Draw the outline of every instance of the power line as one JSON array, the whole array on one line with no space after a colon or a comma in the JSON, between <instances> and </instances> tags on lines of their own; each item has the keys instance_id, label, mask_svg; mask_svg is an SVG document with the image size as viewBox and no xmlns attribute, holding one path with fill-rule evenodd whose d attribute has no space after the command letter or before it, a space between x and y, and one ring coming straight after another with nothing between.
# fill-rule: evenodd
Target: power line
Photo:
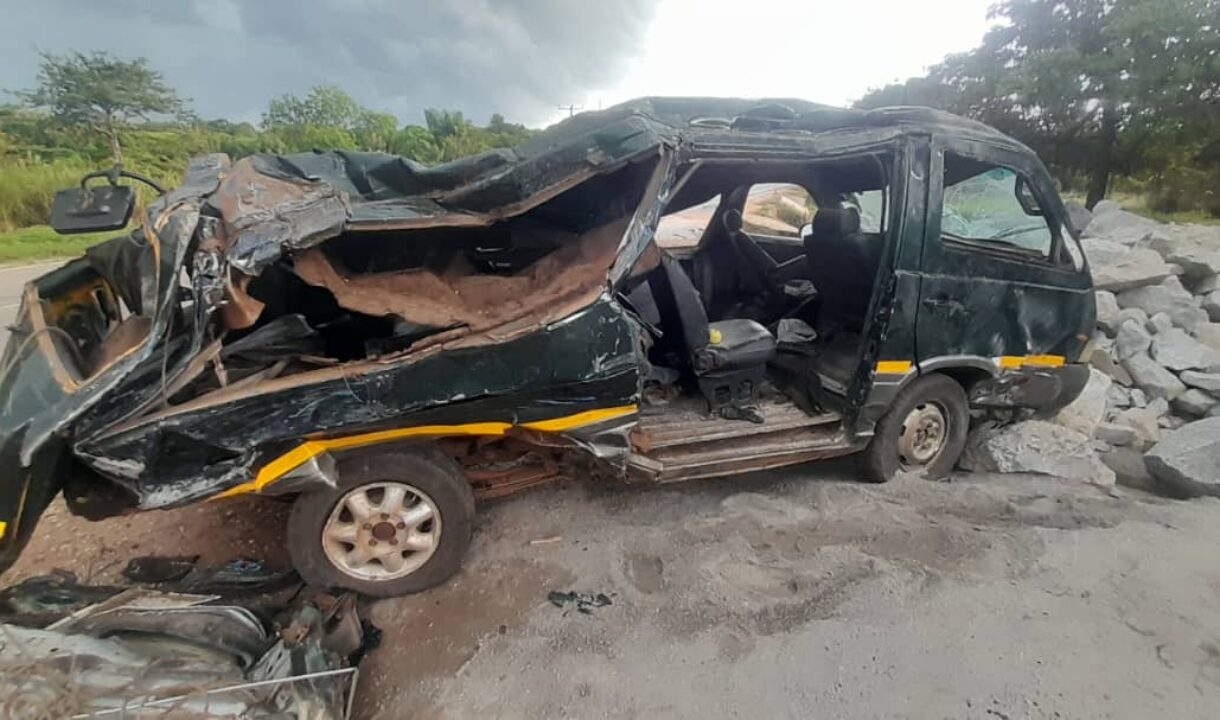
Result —
<instances>
[{"instance_id":1,"label":"power line","mask_svg":"<svg viewBox=\"0 0 1220 720\"><path fill-rule=\"evenodd\" d=\"M569 114L569 117L572 117L576 111L584 110L583 106L571 104L568 105L560 105L556 107L561 110L568 110Z\"/></svg>"}]
</instances>

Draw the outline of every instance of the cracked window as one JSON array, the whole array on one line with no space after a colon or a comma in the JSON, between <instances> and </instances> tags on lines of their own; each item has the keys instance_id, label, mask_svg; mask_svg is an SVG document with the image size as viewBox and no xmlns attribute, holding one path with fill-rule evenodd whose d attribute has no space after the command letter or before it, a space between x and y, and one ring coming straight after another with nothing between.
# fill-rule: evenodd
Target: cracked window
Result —
<instances>
[{"instance_id":1,"label":"cracked window","mask_svg":"<svg viewBox=\"0 0 1220 720\"><path fill-rule=\"evenodd\" d=\"M1027 184L1018 173L1009 168L982 162L947 152L944 161L945 175L941 233L946 240L985 245L993 249L1012 250L1049 259L1053 241L1053 234Z\"/></svg>"}]
</instances>

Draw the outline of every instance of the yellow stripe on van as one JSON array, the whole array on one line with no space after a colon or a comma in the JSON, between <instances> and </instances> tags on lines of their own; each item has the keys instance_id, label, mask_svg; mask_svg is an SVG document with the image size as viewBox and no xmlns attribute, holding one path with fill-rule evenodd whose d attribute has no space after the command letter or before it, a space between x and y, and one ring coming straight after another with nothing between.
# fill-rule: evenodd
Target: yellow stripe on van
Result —
<instances>
[{"instance_id":1,"label":"yellow stripe on van","mask_svg":"<svg viewBox=\"0 0 1220 720\"><path fill-rule=\"evenodd\" d=\"M1061 367L1065 364L1066 360L1065 356L1049 355L1031 355L1026 357L1025 366L1050 367Z\"/></svg>"},{"instance_id":2,"label":"yellow stripe on van","mask_svg":"<svg viewBox=\"0 0 1220 720\"><path fill-rule=\"evenodd\" d=\"M503 436L514 425L503 422L483 422L452 425L428 425L393 429L329 439L307 441L263 466L252 480L219 493L211 499L216 499L260 491L300 465L327 451L346 449L414 437L473 436ZM559 418L523 423L521 427L544 432L559 432L632 414L638 410L638 405L631 405L591 410Z\"/></svg>"},{"instance_id":3,"label":"yellow stripe on van","mask_svg":"<svg viewBox=\"0 0 1220 720\"><path fill-rule=\"evenodd\" d=\"M890 360L888 361L878 361L875 366L875 374L905 374L912 368L912 361L900 360Z\"/></svg>"},{"instance_id":4,"label":"yellow stripe on van","mask_svg":"<svg viewBox=\"0 0 1220 720\"><path fill-rule=\"evenodd\" d=\"M3 539L6 533L7 529L7 521L0 521L0 539Z\"/></svg>"},{"instance_id":5,"label":"yellow stripe on van","mask_svg":"<svg viewBox=\"0 0 1220 720\"><path fill-rule=\"evenodd\" d=\"M1001 369L1018 369L1022 367L1062 367L1066 362L1065 356L1039 354L1024 356L1001 356L995 360Z\"/></svg>"}]
</instances>

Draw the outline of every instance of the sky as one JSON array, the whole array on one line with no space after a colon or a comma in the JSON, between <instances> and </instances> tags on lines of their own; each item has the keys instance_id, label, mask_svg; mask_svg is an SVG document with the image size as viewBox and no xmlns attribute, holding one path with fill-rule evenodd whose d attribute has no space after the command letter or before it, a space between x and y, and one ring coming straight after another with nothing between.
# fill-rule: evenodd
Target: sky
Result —
<instances>
[{"instance_id":1,"label":"sky","mask_svg":"<svg viewBox=\"0 0 1220 720\"><path fill-rule=\"evenodd\" d=\"M367 107L394 113L403 123L421 123L424 108L457 109L479 124L498 111L509 120L539 128L568 114L560 106L594 109L643 95L701 95L799 98L836 105L847 105L871 88L916 75L948 54L976 47L988 26L987 9L993 0L853 0L739 0L152 0L0 0L0 90L28 89L34 85L39 52L104 50L125 58L143 56L186 98L200 117L257 121L271 98L284 93L303 94L319 83L338 85ZM14 99L0 92L0 103Z\"/></svg>"}]
</instances>

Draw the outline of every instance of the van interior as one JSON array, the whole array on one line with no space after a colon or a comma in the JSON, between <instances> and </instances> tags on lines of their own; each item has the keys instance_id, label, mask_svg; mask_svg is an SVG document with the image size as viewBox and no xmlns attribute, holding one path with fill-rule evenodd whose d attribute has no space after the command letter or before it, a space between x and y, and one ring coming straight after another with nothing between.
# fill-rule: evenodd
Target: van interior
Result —
<instances>
[{"instance_id":1,"label":"van interior","mask_svg":"<svg viewBox=\"0 0 1220 720\"><path fill-rule=\"evenodd\" d=\"M684 479L720 473L729 462L753 469L792 462L837 454L846 446L837 426L859 359L886 239L890 161L885 155L866 155L825 161L798 163L704 163L687 168L658 228L657 243L664 251L661 263L625 292L625 301L642 318L653 337L641 428L637 434L637 466L664 479Z\"/></svg>"},{"instance_id":2,"label":"van interior","mask_svg":"<svg viewBox=\"0 0 1220 720\"><path fill-rule=\"evenodd\" d=\"M726 380L701 383L714 409L748 400L763 382L781 380L786 390L811 411L838 404L854 374L883 250L887 204L887 162L873 155L836 161L787 165L739 164L705 165L694 168L669 205L657 231L657 243L666 251L662 264L626 293L627 301L654 331L655 343L649 356L662 377L672 377L671 370L696 381L710 376Z\"/></svg>"}]
</instances>

